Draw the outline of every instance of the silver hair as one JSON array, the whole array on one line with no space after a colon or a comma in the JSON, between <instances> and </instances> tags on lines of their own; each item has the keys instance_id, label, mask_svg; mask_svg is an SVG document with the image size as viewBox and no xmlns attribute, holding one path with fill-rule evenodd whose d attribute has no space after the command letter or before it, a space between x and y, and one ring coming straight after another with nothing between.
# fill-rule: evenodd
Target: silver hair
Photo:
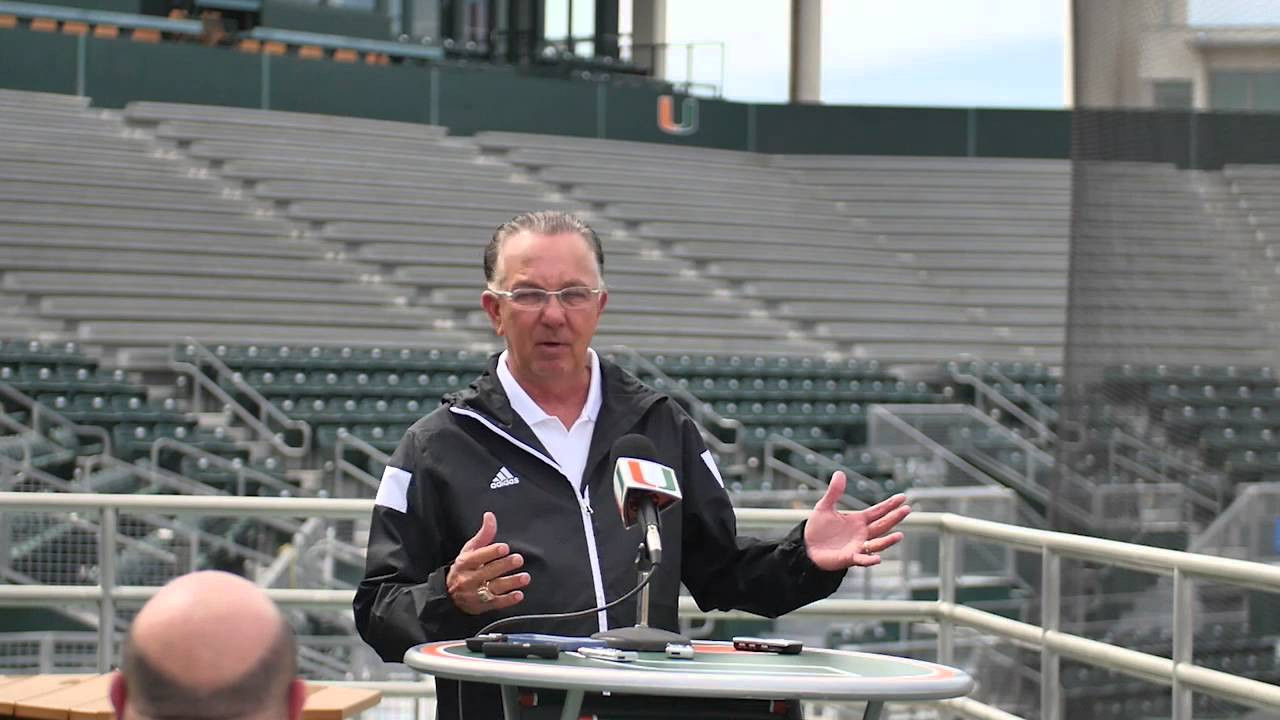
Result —
<instances>
[{"instance_id":1,"label":"silver hair","mask_svg":"<svg viewBox=\"0 0 1280 720\"><path fill-rule=\"evenodd\" d=\"M601 243L595 231L580 218L572 213L553 210L542 210L523 213L500 225L495 231L485 250L483 264L486 283L491 284L495 281L496 267L501 244L508 238L522 232L528 232L542 236L575 233L581 236L591 248L595 256L599 273L603 278L604 256Z\"/></svg>"}]
</instances>

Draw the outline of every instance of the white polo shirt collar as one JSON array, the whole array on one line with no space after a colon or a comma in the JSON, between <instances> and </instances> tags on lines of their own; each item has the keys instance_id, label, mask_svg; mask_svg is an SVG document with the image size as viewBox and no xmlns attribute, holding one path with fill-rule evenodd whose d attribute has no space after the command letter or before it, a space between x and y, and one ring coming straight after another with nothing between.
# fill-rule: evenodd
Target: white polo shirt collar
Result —
<instances>
[{"instance_id":1,"label":"white polo shirt collar","mask_svg":"<svg viewBox=\"0 0 1280 720\"><path fill-rule=\"evenodd\" d=\"M507 366L508 352L504 350L497 360L497 375L512 408L529 426L555 461L559 464L575 487L581 490L581 483L595 423L602 403L601 376L599 358L593 349L588 348L590 363L590 377L588 394L581 413L572 426L566 429L559 419L545 412L520 385Z\"/></svg>"}]
</instances>

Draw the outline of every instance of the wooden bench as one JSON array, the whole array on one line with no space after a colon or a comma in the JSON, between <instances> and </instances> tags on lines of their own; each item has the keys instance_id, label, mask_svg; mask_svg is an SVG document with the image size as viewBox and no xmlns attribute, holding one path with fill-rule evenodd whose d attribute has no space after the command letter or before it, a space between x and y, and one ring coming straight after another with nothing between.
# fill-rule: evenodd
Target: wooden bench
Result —
<instances>
[{"instance_id":1,"label":"wooden bench","mask_svg":"<svg viewBox=\"0 0 1280 720\"><path fill-rule=\"evenodd\" d=\"M50 675L0 676L0 718L14 718L28 720L112 720L114 713L108 696L112 675L54 674ZM308 697L303 712L303 720L346 720L380 703L380 691L356 688L307 684Z\"/></svg>"}]
</instances>

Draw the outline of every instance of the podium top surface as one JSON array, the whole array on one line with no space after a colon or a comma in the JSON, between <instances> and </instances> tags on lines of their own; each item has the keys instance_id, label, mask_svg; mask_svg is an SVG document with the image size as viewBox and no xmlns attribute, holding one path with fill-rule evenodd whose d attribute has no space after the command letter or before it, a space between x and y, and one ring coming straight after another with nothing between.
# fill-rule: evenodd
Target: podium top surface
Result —
<instances>
[{"instance_id":1,"label":"podium top surface","mask_svg":"<svg viewBox=\"0 0 1280 720\"><path fill-rule=\"evenodd\" d=\"M468 651L463 641L445 641L419 645L406 652L405 663L419 671L451 679L533 687L658 695L760 699L792 698L846 700L934 700L967 695L975 683L967 673L950 667L922 661L868 653L806 648L798 656L737 651L728 642L694 642L695 657L687 660L667 658L663 653L641 652L636 662L622 663L588 658L575 652L562 652L557 660L492 658Z\"/></svg>"}]
</instances>

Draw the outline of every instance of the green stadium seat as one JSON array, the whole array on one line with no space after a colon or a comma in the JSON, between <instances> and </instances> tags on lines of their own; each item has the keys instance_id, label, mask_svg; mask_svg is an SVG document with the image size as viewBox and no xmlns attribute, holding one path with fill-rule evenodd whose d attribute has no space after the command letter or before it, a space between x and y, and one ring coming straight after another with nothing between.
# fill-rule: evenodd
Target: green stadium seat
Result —
<instances>
[{"instance_id":1,"label":"green stadium seat","mask_svg":"<svg viewBox=\"0 0 1280 720\"><path fill-rule=\"evenodd\" d=\"M43 343L35 341L0 339L0 364L26 364L56 366L92 366L96 363L90 358L80 353L79 346L75 343Z\"/></svg>"},{"instance_id":2,"label":"green stadium seat","mask_svg":"<svg viewBox=\"0 0 1280 720\"><path fill-rule=\"evenodd\" d=\"M204 458L185 456L180 461L180 471L182 475L232 494L250 496L263 495L270 496L279 495L279 488L250 475L241 476L236 469L242 467L247 470L266 475L275 479L281 484L288 484L286 476L278 461L273 458L267 458L261 463L245 463L239 458L231 458L233 467L223 467Z\"/></svg>"},{"instance_id":3,"label":"green stadium seat","mask_svg":"<svg viewBox=\"0 0 1280 720\"><path fill-rule=\"evenodd\" d=\"M89 475L81 481L87 492L107 493L133 493L140 489L142 483L139 479L137 469L132 466L123 466L103 469Z\"/></svg>"}]
</instances>

